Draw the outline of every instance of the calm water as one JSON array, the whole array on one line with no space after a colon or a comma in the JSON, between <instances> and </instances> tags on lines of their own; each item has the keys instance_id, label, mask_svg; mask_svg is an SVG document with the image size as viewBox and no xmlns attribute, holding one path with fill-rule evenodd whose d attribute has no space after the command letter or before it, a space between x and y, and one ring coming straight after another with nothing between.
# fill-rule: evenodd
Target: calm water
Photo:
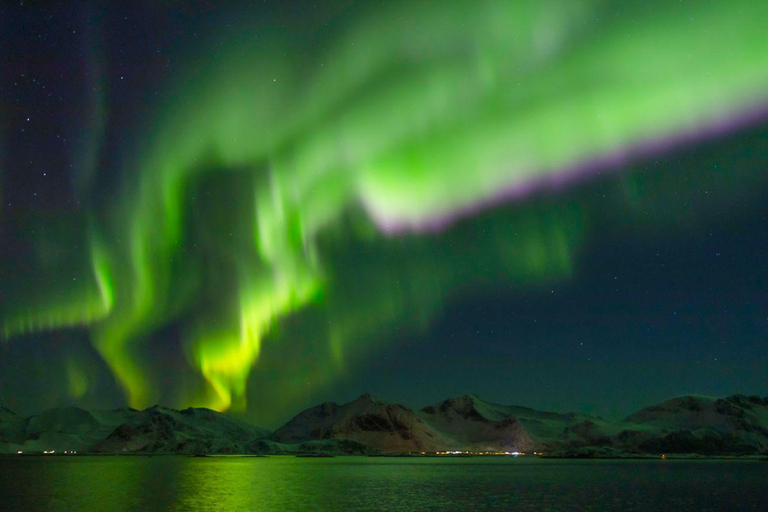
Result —
<instances>
[{"instance_id":1,"label":"calm water","mask_svg":"<svg viewBox=\"0 0 768 512\"><path fill-rule=\"evenodd\" d=\"M495 458L408 459L351 457L312 459L288 457L248 458L129 457L83 457L76 458L52 457L0 457L0 510L90 511L157 510L201 511L216 510L394 510L472 510L675 511L768 510L768 463L757 461L573 461Z\"/></svg>"}]
</instances>

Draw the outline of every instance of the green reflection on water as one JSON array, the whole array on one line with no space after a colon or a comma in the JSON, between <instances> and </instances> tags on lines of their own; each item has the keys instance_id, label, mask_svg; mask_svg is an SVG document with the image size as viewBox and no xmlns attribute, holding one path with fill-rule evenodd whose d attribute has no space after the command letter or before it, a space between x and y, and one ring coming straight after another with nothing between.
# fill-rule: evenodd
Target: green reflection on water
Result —
<instances>
[{"instance_id":1,"label":"green reflection on water","mask_svg":"<svg viewBox=\"0 0 768 512\"><path fill-rule=\"evenodd\" d=\"M651 510L761 510L767 495L768 465L760 461L622 460L547 460L527 458L388 458L342 457L327 459L304 459L289 457L245 458L226 457L216 458L108 456L100 457L0 457L2 510L82 511L87 510L130 511L177 510L181 511L362 510Z\"/></svg>"}]
</instances>

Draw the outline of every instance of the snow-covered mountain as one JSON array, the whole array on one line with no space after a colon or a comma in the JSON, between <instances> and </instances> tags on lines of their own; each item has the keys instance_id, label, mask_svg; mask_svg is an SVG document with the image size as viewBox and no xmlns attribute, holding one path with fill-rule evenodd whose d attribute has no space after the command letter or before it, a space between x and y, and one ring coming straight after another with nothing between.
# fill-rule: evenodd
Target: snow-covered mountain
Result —
<instances>
[{"instance_id":1,"label":"snow-covered mountain","mask_svg":"<svg viewBox=\"0 0 768 512\"><path fill-rule=\"evenodd\" d=\"M51 409L40 414L22 420L3 412L0 418L0 451L35 453L54 450L59 453L66 451L105 453L242 453L254 441L268 436L270 431L244 423L212 410L191 408L179 411L156 406L140 411L128 408L91 412L75 407Z\"/></svg>"},{"instance_id":2,"label":"snow-covered mountain","mask_svg":"<svg viewBox=\"0 0 768 512\"><path fill-rule=\"evenodd\" d=\"M332 402L322 404L304 411L273 433L273 441L291 444L315 440L335 439L352 441L373 447L380 450L394 452L423 451L435 451L445 446L446 440L438 430L423 421L419 414L405 406L387 403L369 394L365 394L342 406Z\"/></svg>"},{"instance_id":3,"label":"snow-covered mountain","mask_svg":"<svg viewBox=\"0 0 768 512\"><path fill-rule=\"evenodd\" d=\"M533 449L536 443L518 417L511 413L512 408L486 402L473 395L465 395L459 397L448 399L434 406L425 407L418 414L424 421L442 434L445 439L443 449L450 450L504 451L528 451Z\"/></svg>"},{"instance_id":4,"label":"snow-covered mountain","mask_svg":"<svg viewBox=\"0 0 768 512\"><path fill-rule=\"evenodd\" d=\"M104 440L92 446L92 451L110 453L132 452L163 453L243 453L248 451L250 444L269 435L269 431L231 418L223 414L208 409L190 408L178 411L155 405L142 411L138 411L125 422L116 427Z\"/></svg>"},{"instance_id":5,"label":"snow-covered mountain","mask_svg":"<svg viewBox=\"0 0 768 512\"><path fill-rule=\"evenodd\" d=\"M543 412L523 407L494 404L472 395L460 396L417 410L365 394L346 404L325 403L303 411L273 433L208 409L175 410L157 406L140 411L126 408L108 411L88 411L74 407L52 409L25 419L0 406L0 453L62 451L102 453L350 453L358 454L451 451L543 452L548 455L575 456L617 456L659 454L745 455L750 454L768 454L768 397L735 395L725 398L694 396L678 397L641 410L620 421L612 421L585 414Z\"/></svg>"},{"instance_id":6,"label":"snow-covered mountain","mask_svg":"<svg viewBox=\"0 0 768 512\"><path fill-rule=\"evenodd\" d=\"M353 441L374 447L385 452L450 451L486 451L523 452L564 447L569 443L583 445L605 436L604 432L619 433L619 428L593 416L542 412L522 407L500 405L485 401L474 395L466 395L448 399L437 404L414 411L402 405L387 403L366 393L348 404L325 403L302 412L273 434L273 440L282 443L294 443L332 439Z\"/></svg>"},{"instance_id":7,"label":"snow-covered mountain","mask_svg":"<svg viewBox=\"0 0 768 512\"><path fill-rule=\"evenodd\" d=\"M390 404L366 394L347 404L326 403L302 412L274 433L273 440L284 443L297 443L315 440L347 440L371 446L386 452L455 450L470 451L540 452L569 456L610 456L673 453L696 453L706 455L755 454L768 452L768 398L750 397L739 395L721 399L704 397L679 397L642 410L621 421L612 421L586 414L541 412L529 408L494 404L472 395L459 396L416 411L397 404Z\"/></svg>"},{"instance_id":8,"label":"snow-covered mountain","mask_svg":"<svg viewBox=\"0 0 768 512\"><path fill-rule=\"evenodd\" d=\"M687 396L675 398L644 409L627 417L624 421L628 428L623 435L624 441L615 443L618 447L632 451L655 453L696 453L712 455L768 452L768 397L735 395L724 398L717 398L701 396Z\"/></svg>"}]
</instances>

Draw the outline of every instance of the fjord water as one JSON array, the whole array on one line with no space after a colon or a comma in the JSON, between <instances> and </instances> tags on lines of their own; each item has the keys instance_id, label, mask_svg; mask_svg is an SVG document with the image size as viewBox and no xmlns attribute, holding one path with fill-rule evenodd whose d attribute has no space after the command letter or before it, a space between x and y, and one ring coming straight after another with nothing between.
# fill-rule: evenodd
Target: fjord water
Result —
<instances>
[{"instance_id":1,"label":"fjord water","mask_svg":"<svg viewBox=\"0 0 768 512\"><path fill-rule=\"evenodd\" d=\"M119 511L150 510L208 511L263 510L406 510L635 511L729 511L764 510L768 499L768 462L731 460L622 460L618 461L556 460L521 458L378 458L356 457L320 458L271 457L261 458L196 458L177 456L126 456L30 457L0 457L0 510L80 511L91 510Z\"/></svg>"}]
</instances>

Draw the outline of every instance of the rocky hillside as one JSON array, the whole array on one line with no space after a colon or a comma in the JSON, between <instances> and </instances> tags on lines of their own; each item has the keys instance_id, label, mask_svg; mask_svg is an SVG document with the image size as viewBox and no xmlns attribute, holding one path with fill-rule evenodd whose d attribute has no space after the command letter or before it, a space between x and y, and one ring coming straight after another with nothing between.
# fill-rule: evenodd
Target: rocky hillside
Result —
<instances>
[{"instance_id":1,"label":"rocky hillside","mask_svg":"<svg viewBox=\"0 0 768 512\"><path fill-rule=\"evenodd\" d=\"M245 453L254 441L268 436L269 431L235 420L225 415L208 409L190 408L179 411L162 407L156 405L135 414L125 422L116 427L104 440L93 445L91 451L107 453L136 452L159 453Z\"/></svg>"},{"instance_id":2,"label":"rocky hillside","mask_svg":"<svg viewBox=\"0 0 768 512\"><path fill-rule=\"evenodd\" d=\"M127 408L114 410L89 412L78 408L56 408L22 420L4 413L0 418L0 450L5 453L20 451L32 453L54 450L60 453L66 451L105 453L242 453L253 441L269 436L269 431L243 423L211 410L191 408L179 411L155 406L141 411Z\"/></svg>"},{"instance_id":3,"label":"rocky hillside","mask_svg":"<svg viewBox=\"0 0 768 512\"><path fill-rule=\"evenodd\" d=\"M558 456L630 456L668 454L743 455L768 454L768 398L738 395L725 398L694 396L678 397L641 410L620 421L611 421L585 414L543 412L523 407L494 404L472 395L458 396L418 410L384 401L367 393L346 404L326 403L305 410L273 433L207 409L175 410L157 406L140 411L129 409L90 412L79 408L57 408L24 419L6 408L0 408L0 453L33 453L51 450L99 453L256 453L267 454L342 453L359 454L452 451L542 452Z\"/></svg>"},{"instance_id":4,"label":"rocky hillside","mask_svg":"<svg viewBox=\"0 0 768 512\"><path fill-rule=\"evenodd\" d=\"M276 442L295 443L322 440L342 440L355 442L389 452L455 450L469 451L542 452L553 455L574 456L625 456L668 453L714 455L768 454L768 398L750 397L738 395L722 399L703 397L679 397L642 410L620 421L611 421L585 414L543 412L523 407L501 405L487 402L473 395L464 395L415 411L401 405L390 404L366 394L347 404L326 403L304 411L274 433L273 438Z\"/></svg>"},{"instance_id":5,"label":"rocky hillside","mask_svg":"<svg viewBox=\"0 0 768 512\"><path fill-rule=\"evenodd\" d=\"M611 430L599 417L571 413L565 414L538 411L528 408L516 406L506 406L487 402L473 395L465 395L446 400L436 405L427 407L420 411L425 421L450 437L456 447L470 450L531 451L543 449L570 439L577 442L590 443L594 440L590 432L583 431L578 426L589 423L601 424L601 430Z\"/></svg>"},{"instance_id":6,"label":"rocky hillside","mask_svg":"<svg viewBox=\"0 0 768 512\"><path fill-rule=\"evenodd\" d=\"M603 441L606 436L618 433L621 428L595 417L585 415L548 413L522 407L500 405L487 402L473 395L459 396L415 411L398 404L391 404L366 394L347 404L325 403L302 412L273 434L273 440L280 443L298 443L321 440L344 440L367 445L386 452L448 451L484 451L529 452L539 450L563 449L568 446L584 446Z\"/></svg>"},{"instance_id":7,"label":"rocky hillside","mask_svg":"<svg viewBox=\"0 0 768 512\"><path fill-rule=\"evenodd\" d=\"M620 448L630 451L650 453L697 453L707 455L719 455L753 453L768 453L768 397L736 395L724 398L717 398L698 396L688 396L672 399L644 409L624 419L627 428L615 444Z\"/></svg>"},{"instance_id":8,"label":"rocky hillside","mask_svg":"<svg viewBox=\"0 0 768 512\"><path fill-rule=\"evenodd\" d=\"M444 448L446 440L438 430L423 421L419 414L402 405L387 403L369 394L364 394L355 400L343 405L330 402L305 410L273 433L273 440L277 442L291 444L317 440L343 440L356 442L384 451L404 452L413 451L433 451Z\"/></svg>"}]
</instances>

